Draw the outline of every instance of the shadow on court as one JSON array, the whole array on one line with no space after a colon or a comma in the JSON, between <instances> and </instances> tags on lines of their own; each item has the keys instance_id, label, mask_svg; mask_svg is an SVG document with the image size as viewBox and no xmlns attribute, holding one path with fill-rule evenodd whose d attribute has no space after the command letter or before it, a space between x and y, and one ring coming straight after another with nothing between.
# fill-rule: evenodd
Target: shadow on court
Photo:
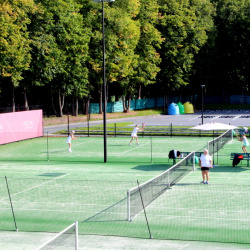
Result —
<instances>
[{"instance_id":1,"label":"shadow on court","mask_svg":"<svg viewBox=\"0 0 250 250\"><path fill-rule=\"evenodd\" d=\"M155 164L147 165L149 164L145 165L147 164L143 165L139 165L133 168L133 169L143 171L164 171L171 167L173 165L170 163L166 163L168 164Z\"/></svg>"}]
</instances>

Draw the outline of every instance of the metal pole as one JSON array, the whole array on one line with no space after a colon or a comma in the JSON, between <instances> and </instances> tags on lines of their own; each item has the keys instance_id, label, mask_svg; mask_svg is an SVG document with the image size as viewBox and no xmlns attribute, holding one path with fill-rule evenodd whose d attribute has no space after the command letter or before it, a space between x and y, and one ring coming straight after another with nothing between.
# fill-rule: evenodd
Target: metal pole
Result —
<instances>
[{"instance_id":1,"label":"metal pole","mask_svg":"<svg viewBox=\"0 0 250 250\"><path fill-rule=\"evenodd\" d=\"M18 230L15 217L14 212L14 211L13 207L10 193L8 183L6 175L5 178L6 182L9 198L11 206L12 212L13 217L16 230L17 232Z\"/></svg>"},{"instance_id":2,"label":"metal pole","mask_svg":"<svg viewBox=\"0 0 250 250\"><path fill-rule=\"evenodd\" d=\"M79 242L78 237L78 233L79 235L78 230L78 221L75 221L75 250L78 250L79 249L78 240Z\"/></svg>"},{"instance_id":3,"label":"metal pole","mask_svg":"<svg viewBox=\"0 0 250 250\"><path fill-rule=\"evenodd\" d=\"M202 91L202 123L203 125L203 121L204 109L204 96L203 89L205 86L206 85L201 85Z\"/></svg>"},{"instance_id":4,"label":"metal pole","mask_svg":"<svg viewBox=\"0 0 250 250\"><path fill-rule=\"evenodd\" d=\"M104 163L108 162L107 161L107 137L106 120L106 83L105 66L105 33L104 16L104 1L102 0L102 24L103 42L103 103L104 101L103 110L103 123L104 141Z\"/></svg>"},{"instance_id":5,"label":"metal pole","mask_svg":"<svg viewBox=\"0 0 250 250\"><path fill-rule=\"evenodd\" d=\"M152 237L148 221L146 213L144 204L142 196L141 191L139 184L139 182L137 179L138 188L140 195L141 200L143 208L146 221L150 237L150 239L154 238Z\"/></svg>"}]
</instances>

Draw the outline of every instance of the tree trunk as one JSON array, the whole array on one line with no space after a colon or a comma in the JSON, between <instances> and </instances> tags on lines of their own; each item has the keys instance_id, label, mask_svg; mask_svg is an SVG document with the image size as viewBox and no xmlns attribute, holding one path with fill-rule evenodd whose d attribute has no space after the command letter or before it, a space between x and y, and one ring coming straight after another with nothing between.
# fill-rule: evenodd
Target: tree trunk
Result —
<instances>
[{"instance_id":1,"label":"tree trunk","mask_svg":"<svg viewBox=\"0 0 250 250\"><path fill-rule=\"evenodd\" d=\"M53 111L56 116L58 116L58 114L56 110L54 105L54 101L53 97L52 88L51 89L51 102Z\"/></svg>"},{"instance_id":2,"label":"tree trunk","mask_svg":"<svg viewBox=\"0 0 250 250\"><path fill-rule=\"evenodd\" d=\"M28 111L29 110L28 101L26 88L24 85L24 102L25 110Z\"/></svg>"},{"instance_id":3,"label":"tree trunk","mask_svg":"<svg viewBox=\"0 0 250 250\"><path fill-rule=\"evenodd\" d=\"M75 100L75 116L78 116L79 112L79 106L78 101L78 97L76 97Z\"/></svg>"},{"instance_id":4,"label":"tree trunk","mask_svg":"<svg viewBox=\"0 0 250 250\"><path fill-rule=\"evenodd\" d=\"M102 102L103 102L102 98L103 100L102 95L102 85L99 85L99 95L100 93L99 97L100 95L99 104L99 114L102 114L103 113L102 106Z\"/></svg>"},{"instance_id":5,"label":"tree trunk","mask_svg":"<svg viewBox=\"0 0 250 250\"><path fill-rule=\"evenodd\" d=\"M71 108L71 112L72 116L75 116L75 99L73 96L71 102L72 103Z\"/></svg>"},{"instance_id":6,"label":"tree trunk","mask_svg":"<svg viewBox=\"0 0 250 250\"><path fill-rule=\"evenodd\" d=\"M90 112L90 100L89 95L86 99L85 97L85 105L84 109L85 111L85 115L87 115L88 116Z\"/></svg>"},{"instance_id":7,"label":"tree trunk","mask_svg":"<svg viewBox=\"0 0 250 250\"><path fill-rule=\"evenodd\" d=\"M108 84L106 84L106 106L107 108L108 96Z\"/></svg>"},{"instance_id":8,"label":"tree trunk","mask_svg":"<svg viewBox=\"0 0 250 250\"><path fill-rule=\"evenodd\" d=\"M61 97L61 94L60 89L58 94L59 100L59 117L62 117L63 116L63 112L64 102L65 97L63 94Z\"/></svg>"},{"instance_id":9,"label":"tree trunk","mask_svg":"<svg viewBox=\"0 0 250 250\"><path fill-rule=\"evenodd\" d=\"M129 114L130 110L131 99L131 95L130 93L128 97L127 107L127 111Z\"/></svg>"},{"instance_id":10,"label":"tree trunk","mask_svg":"<svg viewBox=\"0 0 250 250\"><path fill-rule=\"evenodd\" d=\"M126 103L126 101L125 96L122 96L123 110L123 112L127 112Z\"/></svg>"},{"instance_id":11,"label":"tree trunk","mask_svg":"<svg viewBox=\"0 0 250 250\"><path fill-rule=\"evenodd\" d=\"M12 112L15 112L16 108L15 110L15 88L13 83L12 86Z\"/></svg>"},{"instance_id":12,"label":"tree trunk","mask_svg":"<svg viewBox=\"0 0 250 250\"><path fill-rule=\"evenodd\" d=\"M138 99L141 99L141 95L142 85L143 84L139 83L138 95Z\"/></svg>"}]
</instances>

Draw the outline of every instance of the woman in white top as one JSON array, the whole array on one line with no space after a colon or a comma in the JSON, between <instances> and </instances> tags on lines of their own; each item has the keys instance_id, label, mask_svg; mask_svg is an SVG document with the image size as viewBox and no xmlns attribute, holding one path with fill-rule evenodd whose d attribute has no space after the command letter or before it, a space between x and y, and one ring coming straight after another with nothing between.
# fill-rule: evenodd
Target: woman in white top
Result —
<instances>
[{"instance_id":1,"label":"woman in white top","mask_svg":"<svg viewBox=\"0 0 250 250\"><path fill-rule=\"evenodd\" d=\"M245 133L242 133L242 138L237 137L239 138L238 139L239 141L243 141L243 144L242 149L244 153L247 153L247 151L246 147L249 146L248 140L247 139Z\"/></svg>"},{"instance_id":2,"label":"woman in white top","mask_svg":"<svg viewBox=\"0 0 250 250\"><path fill-rule=\"evenodd\" d=\"M67 139L67 142L69 146L68 149L69 152L72 152L71 147L71 140L77 140L74 136L75 131L71 131L71 132Z\"/></svg>"},{"instance_id":3,"label":"woman in white top","mask_svg":"<svg viewBox=\"0 0 250 250\"><path fill-rule=\"evenodd\" d=\"M138 131L142 131L145 129L143 128L141 129L137 126L139 125L136 125L133 130L131 134L132 139L131 140L129 144L131 147L131 144L134 138L136 138L136 142L138 146L139 145L137 133Z\"/></svg>"},{"instance_id":4,"label":"woman in white top","mask_svg":"<svg viewBox=\"0 0 250 250\"><path fill-rule=\"evenodd\" d=\"M203 153L200 158L199 165L201 168L203 181L201 183L205 184L209 184L209 172L210 168L213 168L212 163L212 159L210 155L209 156L208 151L206 148L204 151L204 155Z\"/></svg>"}]
</instances>

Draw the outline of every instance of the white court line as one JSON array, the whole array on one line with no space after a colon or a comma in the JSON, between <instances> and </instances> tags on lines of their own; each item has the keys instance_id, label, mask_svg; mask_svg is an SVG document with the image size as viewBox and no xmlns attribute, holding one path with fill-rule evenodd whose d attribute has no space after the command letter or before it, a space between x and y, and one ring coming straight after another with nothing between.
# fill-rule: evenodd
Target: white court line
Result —
<instances>
[{"instance_id":1,"label":"white court line","mask_svg":"<svg viewBox=\"0 0 250 250\"><path fill-rule=\"evenodd\" d=\"M61 212L65 213L65 209L63 210L57 210L41 209L23 209L15 208L15 210L24 211L38 211L55 212ZM66 210L67 214L68 212L73 213L89 213L89 212L93 213L93 210L75 210L77 211ZM120 212L121 213L115 212L109 212L103 211L105 212L101 212L101 214L110 214L119 215L123 215L127 216L127 214L125 211L124 213ZM0 209L1 210L9 210L9 208L5 208L7 209ZM106 205L108 206L104 206L107 208L111 205ZM100 212L97 209L96 213Z\"/></svg>"},{"instance_id":2,"label":"white court line","mask_svg":"<svg viewBox=\"0 0 250 250\"><path fill-rule=\"evenodd\" d=\"M238 119L242 114L238 116L237 116L234 118L232 119L234 120Z\"/></svg>"},{"instance_id":3,"label":"white court line","mask_svg":"<svg viewBox=\"0 0 250 250\"><path fill-rule=\"evenodd\" d=\"M190 121L191 121L195 119L198 119L200 117L198 116L189 120Z\"/></svg>"},{"instance_id":4,"label":"white court line","mask_svg":"<svg viewBox=\"0 0 250 250\"><path fill-rule=\"evenodd\" d=\"M219 209L194 209L193 207L191 211L190 208L176 208L175 206L174 210L180 210L185 211L185 209L188 213L192 213L194 211L199 211L197 212L204 211L212 212L223 213L250 213L250 211L245 210L241 211L243 210L222 210L218 208ZM151 205L151 208L155 208L164 209L167 207L165 206L157 206L159 205L155 206Z\"/></svg>"},{"instance_id":5,"label":"white court line","mask_svg":"<svg viewBox=\"0 0 250 250\"><path fill-rule=\"evenodd\" d=\"M143 144L133 148L129 150L122 152L124 153L118 154L116 155L122 155L126 153L135 149L137 149L141 147L150 143L150 142Z\"/></svg>"},{"instance_id":6,"label":"white court line","mask_svg":"<svg viewBox=\"0 0 250 250\"><path fill-rule=\"evenodd\" d=\"M194 217L193 215L189 216L180 216L168 215L150 214L148 211L147 214L155 217L166 217L170 219L179 218L190 218L191 220L196 219L206 219L219 220L236 221L250 221L250 219L243 218L241 219L229 219L228 217L224 218L217 218L212 215L211 216L213 217Z\"/></svg>"},{"instance_id":7,"label":"white court line","mask_svg":"<svg viewBox=\"0 0 250 250\"><path fill-rule=\"evenodd\" d=\"M25 192L30 190L41 186L48 183L64 177L70 174L68 172L68 174L61 176L46 182L35 186L24 190L15 194L11 195L11 197L12 197ZM1 201L7 199L9 199L9 196L1 199L0 200Z\"/></svg>"},{"instance_id":8,"label":"white court line","mask_svg":"<svg viewBox=\"0 0 250 250\"><path fill-rule=\"evenodd\" d=\"M220 116L217 116L211 119L213 120L217 119L222 115L218 115Z\"/></svg>"},{"instance_id":9,"label":"white court line","mask_svg":"<svg viewBox=\"0 0 250 250\"><path fill-rule=\"evenodd\" d=\"M68 149L68 147L63 147L65 148L61 148L57 150L51 151L49 151L49 153L53 153L61 150ZM71 147L73 148L74 146L74 148L79 145L89 142L91 141L86 141L84 142L72 145ZM47 151L46 153L43 153L40 155L47 154Z\"/></svg>"}]
</instances>

